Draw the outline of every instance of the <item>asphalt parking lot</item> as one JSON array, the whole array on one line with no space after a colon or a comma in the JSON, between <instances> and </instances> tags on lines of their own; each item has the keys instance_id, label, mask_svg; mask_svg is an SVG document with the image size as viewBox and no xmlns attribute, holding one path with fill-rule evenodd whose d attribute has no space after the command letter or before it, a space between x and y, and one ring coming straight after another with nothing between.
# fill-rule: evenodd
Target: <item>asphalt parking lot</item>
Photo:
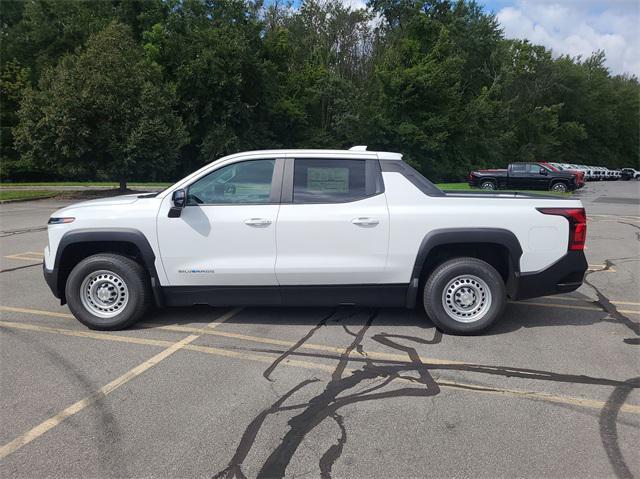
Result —
<instances>
[{"instance_id":1,"label":"asphalt parking lot","mask_svg":"<svg viewBox=\"0 0 640 479\"><path fill-rule=\"evenodd\" d=\"M242 309L180 308L152 311L143 322L126 331L105 333L90 331L71 317L67 308L57 304L41 277L41 252L46 242L45 220L64 203L48 200L0 205L0 406L0 476L5 477L312 477L640 477L640 182L591 183L580 193L589 214L587 252L590 269L584 286L574 293L510 304L502 321L482 337L454 337L440 334L421 313L399 309L246 308Z\"/></svg>"}]
</instances>

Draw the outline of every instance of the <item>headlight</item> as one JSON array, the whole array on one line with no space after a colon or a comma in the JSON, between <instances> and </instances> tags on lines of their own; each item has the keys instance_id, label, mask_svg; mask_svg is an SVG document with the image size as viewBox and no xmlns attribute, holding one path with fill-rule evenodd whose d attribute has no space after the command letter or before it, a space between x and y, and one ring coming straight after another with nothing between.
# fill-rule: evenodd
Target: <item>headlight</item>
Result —
<instances>
[{"instance_id":1,"label":"headlight","mask_svg":"<svg viewBox=\"0 0 640 479\"><path fill-rule=\"evenodd\" d=\"M70 223L74 221L76 219L73 217L51 217L48 222L49 225L55 225L59 224Z\"/></svg>"}]
</instances>

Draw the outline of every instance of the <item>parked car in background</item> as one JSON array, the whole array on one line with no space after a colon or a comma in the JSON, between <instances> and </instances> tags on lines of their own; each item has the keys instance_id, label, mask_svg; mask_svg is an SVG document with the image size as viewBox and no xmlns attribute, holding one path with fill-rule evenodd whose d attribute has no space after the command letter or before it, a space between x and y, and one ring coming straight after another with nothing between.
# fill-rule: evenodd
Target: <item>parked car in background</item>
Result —
<instances>
[{"instance_id":1,"label":"parked car in background","mask_svg":"<svg viewBox=\"0 0 640 479\"><path fill-rule=\"evenodd\" d=\"M611 170L607 168L605 168L605 174L603 179L607 181L613 181L618 179L620 178L616 175L616 171L615 170Z\"/></svg>"},{"instance_id":2,"label":"parked car in background","mask_svg":"<svg viewBox=\"0 0 640 479\"><path fill-rule=\"evenodd\" d=\"M594 179L594 172L593 168L589 166L585 166L585 181L593 181Z\"/></svg>"},{"instance_id":3,"label":"parked car in background","mask_svg":"<svg viewBox=\"0 0 640 479\"><path fill-rule=\"evenodd\" d=\"M578 187L578 180L575 172L567 171L555 171L543 163L535 162L519 162L510 164L507 169L483 170L471 172L468 177L468 184L472 187L476 187L487 190L506 189L523 189L546 190L558 192L575 191Z\"/></svg>"},{"instance_id":4,"label":"parked car in background","mask_svg":"<svg viewBox=\"0 0 640 479\"><path fill-rule=\"evenodd\" d=\"M572 168L570 167L571 165L562 164L549 162L540 163L555 171L568 171L573 173L576 177L576 182L577 188L581 188L584 186L587 179L585 172L580 169Z\"/></svg>"},{"instance_id":5,"label":"parked car in background","mask_svg":"<svg viewBox=\"0 0 640 479\"><path fill-rule=\"evenodd\" d=\"M594 167L593 170L593 181L602 181L604 176L604 168L600 167Z\"/></svg>"},{"instance_id":6,"label":"parked car in background","mask_svg":"<svg viewBox=\"0 0 640 479\"><path fill-rule=\"evenodd\" d=\"M631 168L623 168L621 171L621 179L625 180L629 180L633 179L638 180L640 179L640 170L638 170Z\"/></svg>"}]
</instances>

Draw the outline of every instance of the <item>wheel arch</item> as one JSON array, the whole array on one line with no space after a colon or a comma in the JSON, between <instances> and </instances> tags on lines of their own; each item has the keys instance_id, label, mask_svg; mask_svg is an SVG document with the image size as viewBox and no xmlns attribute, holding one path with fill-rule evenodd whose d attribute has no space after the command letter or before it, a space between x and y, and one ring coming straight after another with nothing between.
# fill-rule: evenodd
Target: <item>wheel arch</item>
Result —
<instances>
[{"instance_id":1,"label":"wheel arch","mask_svg":"<svg viewBox=\"0 0 640 479\"><path fill-rule=\"evenodd\" d=\"M66 301L65 294L65 285L71 271L78 262L92 255L102 253L114 253L129 257L144 266L149 275L154 298L157 305L162 305L163 303L157 271L155 267L155 255L145 235L139 230L127 228L103 228L99 229L82 229L70 231L64 234L59 243L54 261L55 283L58 295L63 305Z\"/></svg>"},{"instance_id":2,"label":"wheel arch","mask_svg":"<svg viewBox=\"0 0 640 479\"><path fill-rule=\"evenodd\" d=\"M508 294L515 292L515 280L520 271L519 267L522 250L520 243L514 233L506 229L494 228L447 228L432 231L425 235L420 245L411 275L410 282L407 292L406 307L411 308L415 307L419 291L430 271L443 262L454 257L465 256L474 257L486 261L497 269L505 281Z\"/></svg>"},{"instance_id":3,"label":"wheel arch","mask_svg":"<svg viewBox=\"0 0 640 479\"><path fill-rule=\"evenodd\" d=\"M491 176L485 176L487 177L483 177L479 178L479 183L481 186L483 182L489 181L493 183L497 188L498 184L498 180L497 177Z\"/></svg>"}]
</instances>

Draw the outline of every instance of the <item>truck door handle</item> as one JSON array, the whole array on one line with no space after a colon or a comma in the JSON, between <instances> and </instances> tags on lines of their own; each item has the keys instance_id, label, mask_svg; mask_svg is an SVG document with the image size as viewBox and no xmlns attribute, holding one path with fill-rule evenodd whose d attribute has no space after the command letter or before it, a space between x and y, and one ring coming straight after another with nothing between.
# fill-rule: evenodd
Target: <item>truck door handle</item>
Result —
<instances>
[{"instance_id":1,"label":"truck door handle","mask_svg":"<svg viewBox=\"0 0 640 479\"><path fill-rule=\"evenodd\" d=\"M269 226L272 222L271 220L262 218L251 218L245 220L244 223L249 226L256 227L264 227Z\"/></svg>"},{"instance_id":2,"label":"truck door handle","mask_svg":"<svg viewBox=\"0 0 640 479\"><path fill-rule=\"evenodd\" d=\"M379 220L375 218L367 217L359 217L353 219L352 222L355 225L363 227L373 227L379 224Z\"/></svg>"}]
</instances>

